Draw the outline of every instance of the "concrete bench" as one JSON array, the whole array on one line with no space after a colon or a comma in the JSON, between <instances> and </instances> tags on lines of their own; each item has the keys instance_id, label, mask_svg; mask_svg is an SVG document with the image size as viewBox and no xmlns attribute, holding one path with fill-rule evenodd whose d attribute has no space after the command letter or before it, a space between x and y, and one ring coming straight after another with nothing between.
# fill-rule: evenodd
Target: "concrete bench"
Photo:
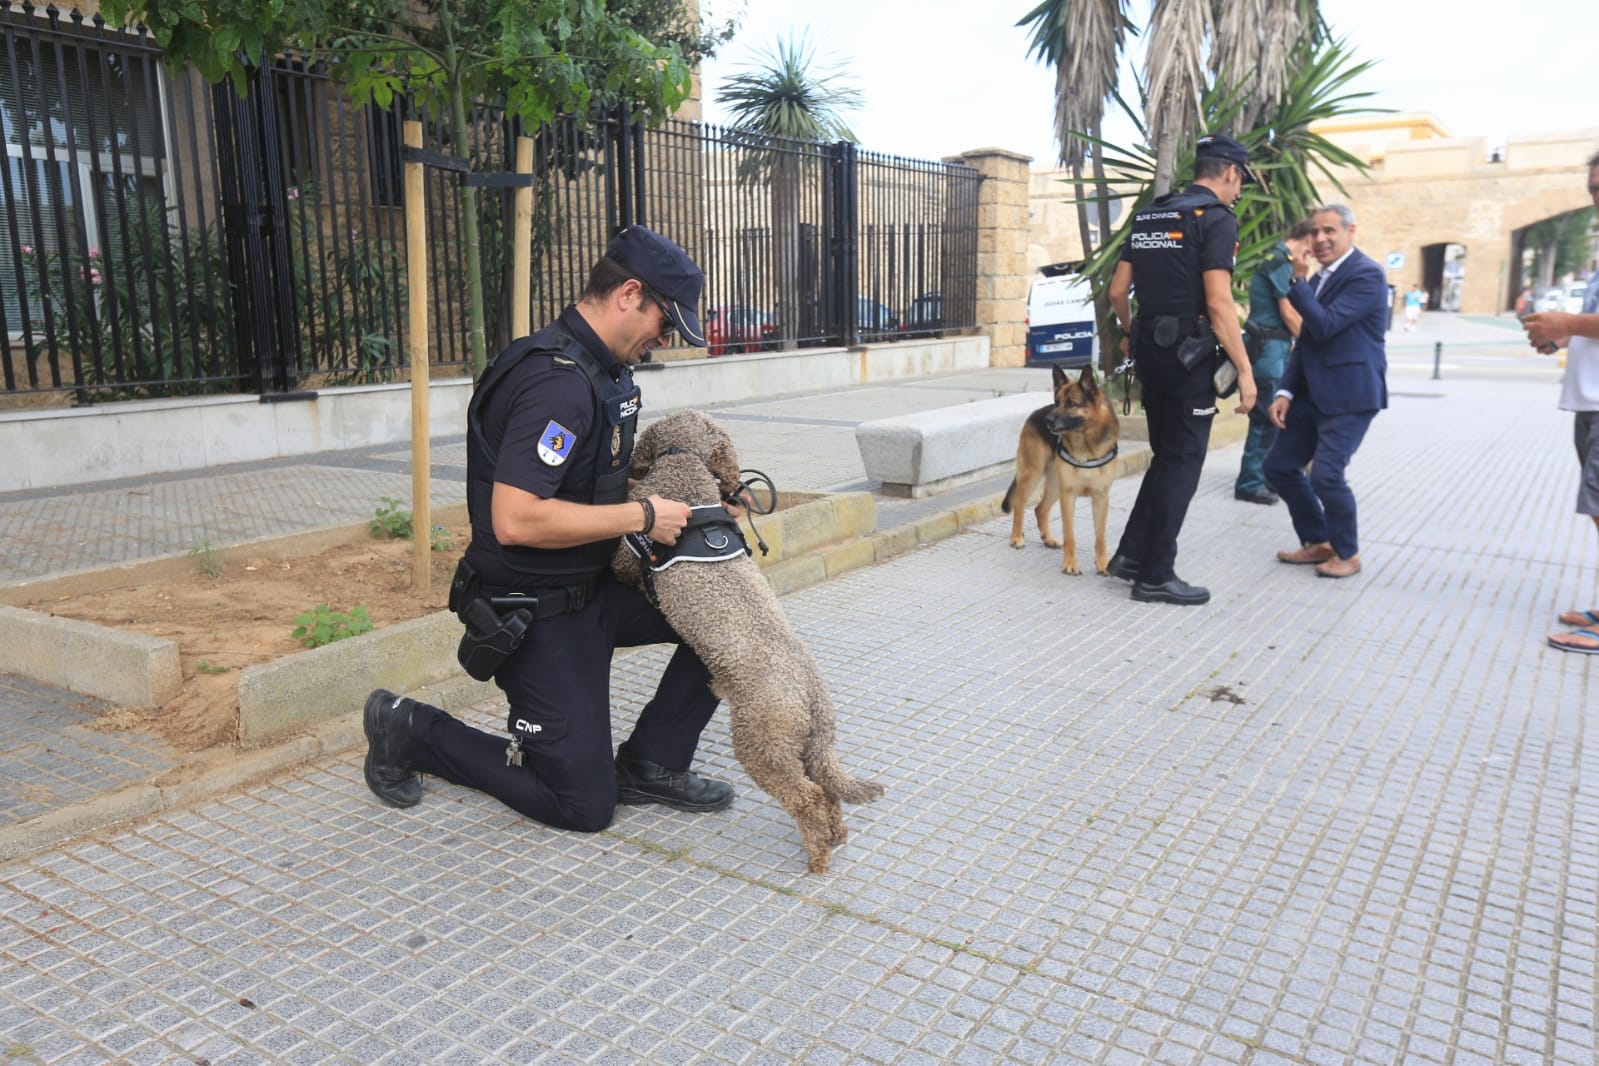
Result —
<instances>
[{"instance_id":1,"label":"concrete bench","mask_svg":"<svg viewBox=\"0 0 1599 1066\"><path fill-rule=\"evenodd\" d=\"M1052 402L1049 392L1034 391L865 422L856 427L857 442L868 479L881 482L884 494L921 498L1013 468L1020 431L1029 413Z\"/></svg>"}]
</instances>

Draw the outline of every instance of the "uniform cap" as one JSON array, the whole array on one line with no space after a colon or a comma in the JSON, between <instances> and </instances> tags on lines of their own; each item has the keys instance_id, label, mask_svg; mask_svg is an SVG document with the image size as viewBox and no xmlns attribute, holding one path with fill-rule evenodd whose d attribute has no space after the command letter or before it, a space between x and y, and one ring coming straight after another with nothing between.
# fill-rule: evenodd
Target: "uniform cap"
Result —
<instances>
[{"instance_id":1,"label":"uniform cap","mask_svg":"<svg viewBox=\"0 0 1599 1066\"><path fill-rule=\"evenodd\" d=\"M1243 144L1229 136L1219 133L1211 133L1199 138L1196 144L1195 155L1196 162L1201 159L1209 158L1220 159L1238 166L1245 184L1255 184L1257 180L1248 167L1248 152Z\"/></svg>"},{"instance_id":2,"label":"uniform cap","mask_svg":"<svg viewBox=\"0 0 1599 1066\"><path fill-rule=\"evenodd\" d=\"M682 336L692 345L705 346L704 332L697 315L705 276L681 247L670 239L641 225L633 225L622 229L611 241L604 255L625 267L629 272L665 297L670 315Z\"/></svg>"}]
</instances>

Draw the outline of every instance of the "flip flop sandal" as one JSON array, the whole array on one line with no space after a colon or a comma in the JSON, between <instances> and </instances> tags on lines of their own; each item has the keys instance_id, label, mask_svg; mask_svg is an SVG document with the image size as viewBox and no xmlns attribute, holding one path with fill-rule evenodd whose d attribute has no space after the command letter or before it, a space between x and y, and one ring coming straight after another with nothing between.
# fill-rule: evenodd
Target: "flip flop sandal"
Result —
<instances>
[{"instance_id":1,"label":"flip flop sandal","mask_svg":"<svg viewBox=\"0 0 1599 1066\"><path fill-rule=\"evenodd\" d=\"M1589 610L1573 610L1564 613L1558 618L1558 622L1563 625L1580 626L1599 625L1599 611Z\"/></svg>"},{"instance_id":2,"label":"flip flop sandal","mask_svg":"<svg viewBox=\"0 0 1599 1066\"><path fill-rule=\"evenodd\" d=\"M1599 654L1599 628L1588 630L1576 630L1563 636L1579 636L1588 638L1596 642L1595 646L1589 647L1563 643L1556 640L1556 635L1549 636L1546 641L1550 647L1563 651L1581 654Z\"/></svg>"}]
</instances>

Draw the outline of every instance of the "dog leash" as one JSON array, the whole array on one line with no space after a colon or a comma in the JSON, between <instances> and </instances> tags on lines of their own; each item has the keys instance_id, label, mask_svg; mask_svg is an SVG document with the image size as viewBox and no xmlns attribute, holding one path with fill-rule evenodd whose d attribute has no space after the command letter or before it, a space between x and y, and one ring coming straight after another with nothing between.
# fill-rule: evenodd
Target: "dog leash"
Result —
<instances>
[{"instance_id":1,"label":"dog leash","mask_svg":"<svg viewBox=\"0 0 1599 1066\"><path fill-rule=\"evenodd\" d=\"M1131 384L1129 371L1134 367L1134 360L1129 356L1121 361L1111 373L1115 376L1121 378L1123 386L1123 416L1130 416L1131 398Z\"/></svg>"},{"instance_id":2,"label":"dog leash","mask_svg":"<svg viewBox=\"0 0 1599 1066\"><path fill-rule=\"evenodd\" d=\"M775 511L777 503L777 492L770 477L755 469L740 469L741 479L732 493L723 496L725 501L743 507L752 532L763 556L769 554L769 547L759 533L754 521L754 514L767 515ZM765 487L765 506L758 503L753 491L758 485Z\"/></svg>"}]
</instances>

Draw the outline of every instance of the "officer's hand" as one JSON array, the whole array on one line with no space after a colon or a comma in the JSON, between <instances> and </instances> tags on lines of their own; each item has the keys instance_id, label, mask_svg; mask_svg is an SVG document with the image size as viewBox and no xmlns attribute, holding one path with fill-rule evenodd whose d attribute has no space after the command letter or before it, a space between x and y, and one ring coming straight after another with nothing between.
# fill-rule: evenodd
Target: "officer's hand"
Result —
<instances>
[{"instance_id":1,"label":"officer's hand","mask_svg":"<svg viewBox=\"0 0 1599 1066\"><path fill-rule=\"evenodd\" d=\"M725 510L736 520L742 520L746 513L746 509L742 503L735 499L731 500L723 498L722 504Z\"/></svg>"},{"instance_id":2,"label":"officer's hand","mask_svg":"<svg viewBox=\"0 0 1599 1066\"><path fill-rule=\"evenodd\" d=\"M1257 399L1257 387L1252 374L1246 373L1238 378L1238 392L1239 402L1234 411L1239 414L1248 414L1255 404Z\"/></svg>"},{"instance_id":3,"label":"officer's hand","mask_svg":"<svg viewBox=\"0 0 1599 1066\"><path fill-rule=\"evenodd\" d=\"M1279 429L1284 429L1287 412L1291 401L1287 396L1278 396L1272 402L1269 408L1268 415L1272 424Z\"/></svg>"},{"instance_id":4,"label":"officer's hand","mask_svg":"<svg viewBox=\"0 0 1599 1066\"><path fill-rule=\"evenodd\" d=\"M671 500L656 495L649 498L655 512L655 521L648 534L651 540L670 546L675 544L688 522L691 515L691 509L684 503Z\"/></svg>"},{"instance_id":5,"label":"officer's hand","mask_svg":"<svg viewBox=\"0 0 1599 1066\"><path fill-rule=\"evenodd\" d=\"M1120 339L1119 344L1120 353L1125 358L1130 357L1130 336L1123 334Z\"/></svg>"}]
</instances>

